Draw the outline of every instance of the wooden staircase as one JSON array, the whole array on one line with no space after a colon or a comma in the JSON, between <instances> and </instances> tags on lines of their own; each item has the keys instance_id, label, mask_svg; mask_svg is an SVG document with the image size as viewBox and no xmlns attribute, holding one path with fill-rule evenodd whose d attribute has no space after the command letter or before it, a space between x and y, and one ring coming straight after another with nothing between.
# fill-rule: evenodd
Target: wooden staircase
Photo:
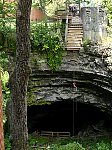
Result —
<instances>
[{"instance_id":1,"label":"wooden staircase","mask_svg":"<svg viewBox=\"0 0 112 150\"><path fill-rule=\"evenodd\" d=\"M82 44L83 32L83 26L81 21L79 17L77 15L76 17L72 17L72 19L70 23L68 24L68 28L66 36L66 48L67 50L71 50L75 51L80 50Z\"/></svg>"}]
</instances>

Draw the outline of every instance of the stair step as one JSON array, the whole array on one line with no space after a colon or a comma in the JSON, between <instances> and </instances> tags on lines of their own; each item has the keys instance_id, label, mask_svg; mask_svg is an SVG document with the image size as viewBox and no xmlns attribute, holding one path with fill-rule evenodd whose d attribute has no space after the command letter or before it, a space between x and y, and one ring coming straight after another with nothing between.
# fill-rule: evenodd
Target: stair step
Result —
<instances>
[{"instance_id":1,"label":"stair step","mask_svg":"<svg viewBox=\"0 0 112 150\"><path fill-rule=\"evenodd\" d=\"M67 37L67 41L73 42L76 41L77 42L81 42L82 40L82 38L78 39L68 39Z\"/></svg>"},{"instance_id":2,"label":"stair step","mask_svg":"<svg viewBox=\"0 0 112 150\"><path fill-rule=\"evenodd\" d=\"M75 28L68 27L68 29L73 30L77 29L80 30L78 29L83 30L83 28L81 27L77 28L79 27L73 27Z\"/></svg>"},{"instance_id":3,"label":"stair step","mask_svg":"<svg viewBox=\"0 0 112 150\"><path fill-rule=\"evenodd\" d=\"M81 41L67 41L67 44L77 44L75 43L81 44Z\"/></svg>"},{"instance_id":4,"label":"stair step","mask_svg":"<svg viewBox=\"0 0 112 150\"><path fill-rule=\"evenodd\" d=\"M67 36L66 40L67 38L67 42L69 40L70 41L74 41L74 40L78 41L82 40L82 37L69 37Z\"/></svg>"},{"instance_id":5,"label":"stair step","mask_svg":"<svg viewBox=\"0 0 112 150\"><path fill-rule=\"evenodd\" d=\"M80 25L78 21L78 23L74 22L70 22L72 23L69 25L74 26L82 25L81 26L83 25L81 23Z\"/></svg>"},{"instance_id":6,"label":"stair step","mask_svg":"<svg viewBox=\"0 0 112 150\"><path fill-rule=\"evenodd\" d=\"M82 38L83 36L83 34L79 33L81 34L75 34L73 35L69 34L68 33L67 38Z\"/></svg>"},{"instance_id":7,"label":"stair step","mask_svg":"<svg viewBox=\"0 0 112 150\"><path fill-rule=\"evenodd\" d=\"M69 48L73 46L74 47L81 47L81 45L68 45Z\"/></svg>"},{"instance_id":8,"label":"stair step","mask_svg":"<svg viewBox=\"0 0 112 150\"><path fill-rule=\"evenodd\" d=\"M71 40L78 39L78 40L83 38L83 35L77 36L78 35L74 35L70 36L67 36L67 39Z\"/></svg>"},{"instance_id":9,"label":"stair step","mask_svg":"<svg viewBox=\"0 0 112 150\"><path fill-rule=\"evenodd\" d=\"M66 43L68 44L74 44L72 45L77 44L81 44L81 42L76 42L78 41L70 42L70 41Z\"/></svg>"},{"instance_id":10,"label":"stair step","mask_svg":"<svg viewBox=\"0 0 112 150\"><path fill-rule=\"evenodd\" d=\"M74 29L72 30L77 29L81 29L82 31L83 27L73 27L69 26L68 29Z\"/></svg>"},{"instance_id":11,"label":"stair step","mask_svg":"<svg viewBox=\"0 0 112 150\"><path fill-rule=\"evenodd\" d=\"M81 25L68 25L68 27L73 28L83 28L83 26Z\"/></svg>"},{"instance_id":12,"label":"stair step","mask_svg":"<svg viewBox=\"0 0 112 150\"><path fill-rule=\"evenodd\" d=\"M66 47L80 47L81 46L80 42L78 45L78 43L74 44L67 44L69 43L65 44L68 46Z\"/></svg>"},{"instance_id":13,"label":"stair step","mask_svg":"<svg viewBox=\"0 0 112 150\"><path fill-rule=\"evenodd\" d=\"M69 23L69 27L70 25L73 26L83 26L83 24L79 22L80 23L76 23L72 24L74 23Z\"/></svg>"},{"instance_id":14,"label":"stair step","mask_svg":"<svg viewBox=\"0 0 112 150\"><path fill-rule=\"evenodd\" d=\"M73 40L75 41L67 41L68 45L69 44L81 43L81 41L77 41Z\"/></svg>"},{"instance_id":15,"label":"stair step","mask_svg":"<svg viewBox=\"0 0 112 150\"><path fill-rule=\"evenodd\" d=\"M71 44L75 45L73 44L81 44L81 42L76 42L78 41L70 42L71 41L67 42L67 46L69 43L69 45Z\"/></svg>"},{"instance_id":16,"label":"stair step","mask_svg":"<svg viewBox=\"0 0 112 150\"><path fill-rule=\"evenodd\" d=\"M82 45L73 45L73 47L80 47ZM66 46L69 47L70 50L71 45Z\"/></svg>"},{"instance_id":17,"label":"stair step","mask_svg":"<svg viewBox=\"0 0 112 150\"><path fill-rule=\"evenodd\" d=\"M82 45L80 44L68 44L67 42L67 47L80 47Z\"/></svg>"},{"instance_id":18,"label":"stair step","mask_svg":"<svg viewBox=\"0 0 112 150\"><path fill-rule=\"evenodd\" d=\"M70 49L76 49L74 48L79 49L83 47L77 46L72 47L68 46L70 47L66 46L65 48Z\"/></svg>"},{"instance_id":19,"label":"stair step","mask_svg":"<svg viewBox=\"0 0 112 150\"><path fill-rule=\"evenodd\" d=\"M81 30L82 31L84 29L80 28L68 28L68 30L74 30L72 31L77 30Z\"/></svg>"},{"instance_id":20,"label":"stair step","mask_svg":"<svg viewBox=\"0 0 112 150\"><path fill-rule=\"evenodd\" d=\"M77 31L73 31L75 32L69 32L67 33L73 35L74 34L78 35L79 34L83 34L83 32L79 31L81 32Z\"/></svg>"},{"instance_id":21,"label":"stair step","mask_svg":"<svg viewBox=\"0 0 112 150\"><path fill-rule=\"evenodd\" d=\"M80 42L67 42L66 41L67 45L73 44L72 45L80 44L81 46L82 42L83 41L78 41Z\"/></svg>"},{"instance_id":22,"label":"stair step","mask_svg":"<svg viewBox=\"0 0 112 150\"><path fill-rule=\"evenodd\" d=\"M68 28L68 30L74 30L72 31L76 30L80 30L83 31L83 28Z\"/></svg>"},{"instance_id":23,"label":"stair step","mask_svg":"<svg viewBox=\"0 0 112 150\"><path fill-rule=\"evenodd\" d=\"M74 36L70 37L68 35L66 39L69 40L73 41L76 40L77 41L82 40L83 37L82 36L80 37L75 36L73 37Z\"/></svg>"},{"instance_id":24,"label":"stair step","mask_svg":"<svg viewBox=\"0 0 112 150\"><path fill-rule=\"evenodd\" d=\"M83 30L68 30L68 33L78 33L76 34L80 33L83 33Z\"/></svg>"},{"instance_id":25,"label":"stair step","mask_svg":"<svg viewBox=\"0 0 112 150\"><path fill-rule=\"evenodd\" d=\"M79 42L82 43L82 39L72 40L67 40L69 39L65 40L68 42L73 42L71 43L75 42Z\"/></svg>"},{"instance_id":26,"label":"stair step","mask_svg":"<svg viewBox=\"0 0 112 150\"><path fill-rule=\"evenodd\" d=\"M83 35L83 32L68 32L68 35L72 35L70 36L77 35Z\"/></svg>"},{"instance_id":27,"label":"stair step","mask_svg":"<svg viewBox=\"0 0 112 150\"><path fill-rule=\"evenodd\" d=\"M80 35L81 36L82 35L83 37L83 33L68 33L67 37L68 36L75 36Z\"/></svg>"},{"instance_id":28,"label":"stair step","mask_svg":"<svg viewBox=\"0 0 112 150\"><path fill-rule=\"evenodd\" d=\"M68 32L67 37L73 38L72 37L74 38L74 36L77 37L82 37L83 35L83 33L75 33L73 34L69 33Z\"/></svg>"},{"instance_id":29,"label":"stair step","mask_svg":"<svg viewBox=\"0 0 112 150\"><path fill-rule=\"evenodd\" d=\"M79 51L81 49L79 48L76 48L72 49L67 49L67 51Z\"/></svg>"},{"instance_id":30,"label":"stair step","mask_svg":"<svg viewBox=\"0 0 112 150\"><path fill-rule=\"evenodd\" d=\"M69 34L78 34L76 35L81 34L83 34L83 32L79 31L81 32L73 31L75 32L71 31L73 32L68 31Z\"/></svg>"},{"instance_id":31,"label":"stair step","mask_svg":"<svg viewBox=\"0 0 112 150\"><path fill-rule=\"evenodd\" d=\"M66 39L67 42L82 42L82 38L78 39Z\"/></svg>"},{"instance_id":32,"label":"stair step","mask_svg":"<svg viewBox=\"0 0 112 150\"><path fill-rule=\"evenodd\" d=\"M83 30L68 30L68 33L73 33L71 32L76 33L83 33Z\"/></svg>"},{"instance_id":33,"label":"stair step","mask_svg":"<svg viewBox=\"0 0 112 150\"><path fill-rule=\"evenodd\" d=\"M80 46L81 46L81 43L67 43L66 45L69 47L74 46L72 47L77 46L75 47Z\"/></svg>"},{"instance_id":34,"label":"stair step","mask_svg":"<svg viewBox=\"0 0 112 150\"><path fill-rule=\"evenodd\" d=\"M67 43L80 43L81 45L82 41L83 40L78 40L74 41L76 40L72 41L67 40Z\"/></svg>"},{"instance_id":35,"label":"stair step","mask_svg":"<svg viewBox=\"0 0 112 150\"><path fill-rule=\"evenodd\" d=\"M82 34L84 33L80 31L80 32L75 31L73 32L67 32L72 35L74 34L78 34L76 35L81 34Z\"/></svg>"},{"instance_id":36,"label":"stair step","mask_svg":"<svg viewBox=\"0 0 112 150\"><path fill-rule=\"evenodd\" d=\"M76 24L72 25L74 24L69 24L69 27L82 27L84 26L80 24Z\"/></svg>"},{"instance_id":37,"label":"stair step","mask_svg":"<svg viewBox=\"0 0 112 150\"><path fill-rule=\"evenodd\" d=\"M83 33L77 34L76 33L71 35L70 33L66 35L68 36L66 37L71 38L76 38L74 37L79 38L77 37L82 38L83 37Z\"/></svg>"},{"instance_id":38,"label":"stair step","mask_svg":"<svg viewBox=\"0 0 112 150\"><path fill-rule=\"evenodd\" d=\"M84 31L83 30L75 29L74 30L72 29L73 30L68 29L68 32L74 32L72 33L77 32L79 33Z\"/></svg>"},{"instance_id":39,"label":"stair step","mask_svg":"<svg viewBox=\"0 0 112 150\"><path fill-rule=\"evenodd\" d=\"M82 29L84 27L80 26L70 26L67 28L73 29L77 28L81 28Z\"/></svg>"},{"instance_id":40,"label":"stair step","mask_svg":"<svg viewBox=\"0 0 112 150\"><path fill-rule=\"evenodd\" d=\"M67 51L79 51L80 49L81 48L76 49L78 48L74 49L67 49Z\"/></svg>"},{"instance_id":41,"label":"stair step","mask_svg":"<svg viewBox=\"0 0 112 150\"><path fill-rule=\"evenodd\" d=\"M67 51L78 51L83 47L66 47Z\"/></svg>"}]
</instances>

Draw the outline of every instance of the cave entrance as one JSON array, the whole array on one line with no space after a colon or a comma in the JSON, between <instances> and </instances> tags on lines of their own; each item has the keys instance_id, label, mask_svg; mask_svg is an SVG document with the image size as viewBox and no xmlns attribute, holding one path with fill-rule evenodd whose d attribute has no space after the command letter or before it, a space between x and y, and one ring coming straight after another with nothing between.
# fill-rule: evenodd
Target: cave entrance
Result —
<instances>
[{"instance_id":1,"label":"cave entrance","mask_svg":"<svg viewBox=\"0 0 112 150\"><path fill-rule=\"evenodd\" d=\"M106 126L106 127L111 124L112 125L111 121L111 117L108 113L104 112L103 112L98 108L94 106L91 105L93 104L89 104L78 102L77 102L74 100L62 100L64 101L59 101L55 102L50 105L32 106L28 107L28 123L29 133L31 133L38 130L39 131L44 131L63 132L70 132L72 136L79 134L79 132L85 130L89 127L94 127L99 124L101 126Z\"/></svg>"}]
</instances>

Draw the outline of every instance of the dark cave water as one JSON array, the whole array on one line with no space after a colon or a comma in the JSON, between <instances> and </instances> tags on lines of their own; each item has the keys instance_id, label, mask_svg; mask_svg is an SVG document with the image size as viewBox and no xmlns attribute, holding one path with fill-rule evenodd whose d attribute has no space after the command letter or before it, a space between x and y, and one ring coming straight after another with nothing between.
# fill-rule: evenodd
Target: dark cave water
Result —
<instances>
[{"instance_id":1,"label":"dark cave water","mask_svg":"<svg viewBox=\"0 0 112 150\"><path fill-rule=\"evenodd\" d=\"M88 104L77 102L70 100L64 100L66 101L61 101L55 102L50 105L32 106L28 107L28 127L29 133L31 133L38 130L39 131L49 131L66 132L70 132L72 136L73 134L76 135L80 132L80 131L85 130L88 126L95 125L102 121L104 122L103 125L107 130L112 124L112 116L105 112L103 112L98 108L89 104Z\"/></svg>"}]
</instances>

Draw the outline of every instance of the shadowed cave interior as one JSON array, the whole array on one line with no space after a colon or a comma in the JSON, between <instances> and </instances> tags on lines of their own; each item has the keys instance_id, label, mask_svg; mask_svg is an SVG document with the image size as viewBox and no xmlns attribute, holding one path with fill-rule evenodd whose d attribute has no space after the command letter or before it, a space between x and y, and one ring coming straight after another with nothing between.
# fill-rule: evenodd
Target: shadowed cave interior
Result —
<instances>
[{"instance_id":1,"label":"shadowed cave interior","mask_svg":"<svg viewBox=\"0 0 112 150\"><path fill-rule=\"evenodd\" d=\"M111 115L110 115L107 113L100 110L100 108L98 108L89 104L84 103L76 102L72 100L67 100L63 101L60 101L54 102L50 105L28 106L28 127L29 133L31 133L38 130L39 131L43 131L70 132L71 134L71 136L76 135L81 131L87 130L88 127L94 127L98 125L101 126L107 130L108 130L111 128L112 122ZM100 130L97 128L92 129L97 131L94 132L98 132L97 130Z\"/></svg>"}]
</instances>

